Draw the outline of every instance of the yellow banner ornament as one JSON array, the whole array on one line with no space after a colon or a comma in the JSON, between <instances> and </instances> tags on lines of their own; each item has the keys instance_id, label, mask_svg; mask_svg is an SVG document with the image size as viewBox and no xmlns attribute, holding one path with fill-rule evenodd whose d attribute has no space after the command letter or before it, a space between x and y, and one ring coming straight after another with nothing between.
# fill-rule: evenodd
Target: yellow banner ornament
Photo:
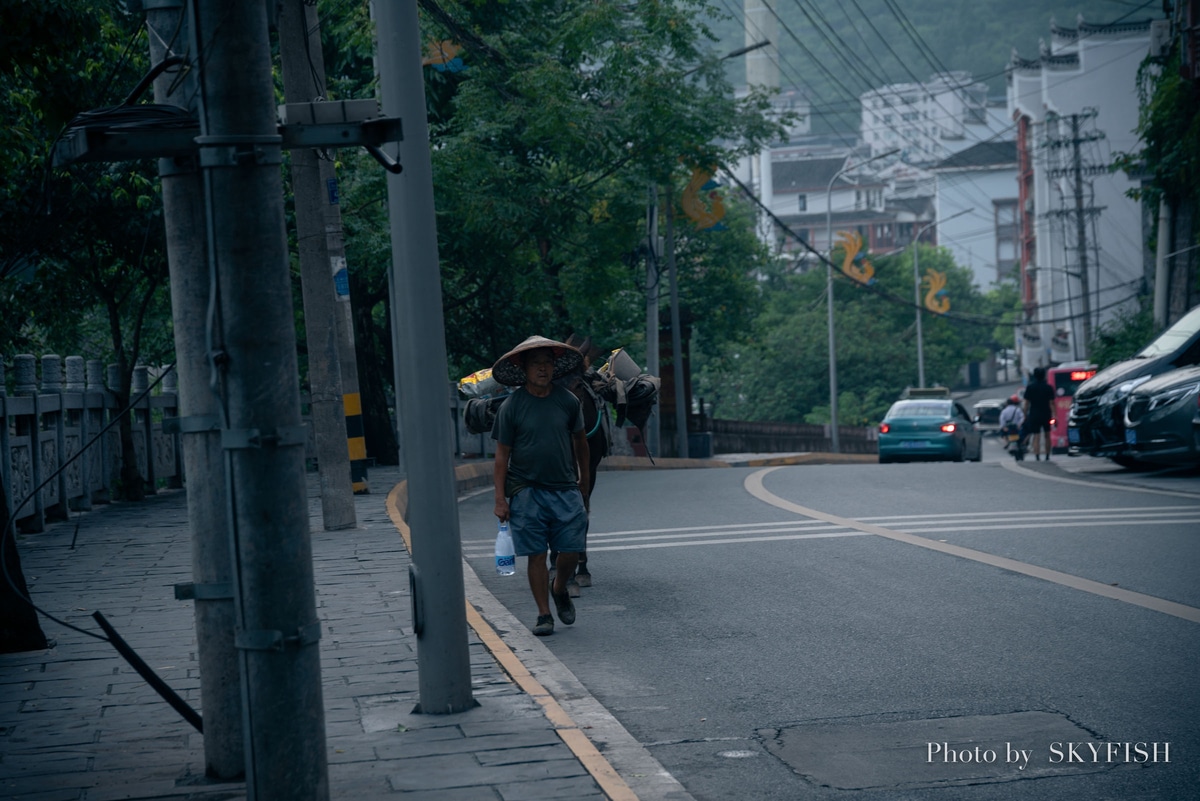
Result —
<instances>
[{"instance_id":1,"label":"yellow banner ornament","mask_svg":"<svg viewBox=\"0 0 1200 801\"><path fill-rule=\"evenodd\" d=\"M922 280L922 286L928 288L924 300L924 304L927 309L935 313L944 314L949 310L951 305L946 286L947 280L945 274L929 268Z\"/></svg>"}]
</instances>

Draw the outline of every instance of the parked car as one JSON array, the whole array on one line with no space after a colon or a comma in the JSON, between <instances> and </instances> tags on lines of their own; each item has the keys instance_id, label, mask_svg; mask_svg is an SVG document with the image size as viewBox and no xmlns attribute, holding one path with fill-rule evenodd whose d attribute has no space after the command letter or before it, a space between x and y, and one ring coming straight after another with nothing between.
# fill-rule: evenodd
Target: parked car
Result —
<instances>
[{"instance_id":1,"label":"parked car","mask_svg":"<svg viewBox=\"0 0 1200 801\"><path fill-rule=\"evenodd\" d=\"M1200 364L1200 306L1196 306L1131 359L1107 367L1078 387L1068 422L1068 442L1070 455L1106 456L1120 464L1131 465L1137 463L1126 446L1125 429L1125 403L1132 391L1160 374L1182 367Z\"/></svg>"},{"instance_id":2,"label":"parked car","mask_svg":"<svg viewBox=\"0 0 1200 801\"><path fill-rule=\"evenodd\" d=\"M1141 463L1200 465L1200 365L1167 372L1142 384L1131 391L1125 406L1124 419L1127 453Z\"/></svg>"},{"instance_id":3,"label":"parked car","mask_svg":"<svg viewBox=\"0 0 1200 801\"><path fill-rule=\"evenodd\" d=\"M999 432L999 420L1001 412L1007 403L1007 398L982 399L973 405L974 421L978 430L984 433L990 432L995 433Z\"/></svg>"},{"instance_id":4,"label":"parked car","mask_svg":"<svg viewBox=\"0 0 1200 801\"><path fill-rule=\"evenodd\" d=\"M878 446L880 463L918 459L943 459L980 461L982 457L982 434L975 426L962 403L948 399L923 398L899 400L893 404L880 424Z\"/></svg>"}]
</instances>

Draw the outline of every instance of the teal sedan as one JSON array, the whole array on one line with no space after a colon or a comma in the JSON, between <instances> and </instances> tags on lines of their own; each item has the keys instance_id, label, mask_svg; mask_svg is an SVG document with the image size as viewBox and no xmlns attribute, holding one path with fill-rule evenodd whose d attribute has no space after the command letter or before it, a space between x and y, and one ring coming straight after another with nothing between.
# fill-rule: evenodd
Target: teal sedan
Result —
<instances>
[{"instance_id":1,"label":"teal sedan","mask_svg":"<svg viewBox=\"0 0 1200 801\"><path fill-rule=\"evenodd\" d=\"M949 399L908 399L895 402L885 416L879 428L878 449L880 463L920 460L982 461L982 436L965 408L959 403Z\"/></svg>"}]
</instances>

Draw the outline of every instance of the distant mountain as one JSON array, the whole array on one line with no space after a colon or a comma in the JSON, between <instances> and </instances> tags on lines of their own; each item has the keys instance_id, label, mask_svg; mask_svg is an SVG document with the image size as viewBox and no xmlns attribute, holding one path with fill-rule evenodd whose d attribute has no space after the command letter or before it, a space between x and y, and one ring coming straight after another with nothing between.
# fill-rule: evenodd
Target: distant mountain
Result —
<instances>
[{"instance_id":1,"label":"distant mountain","mask_svg":"<svg viewBox=\"0 0 1200 801\"><path fill-rule=\"evenodd\" d=\"M859 94L884 84L926 81L932 73L948 70L970 72L975 79L986 83L992 95L1003 97L1005 68L1015 49L1022 58L1037 58L1040 42L1049 40L1052 18L1060 27L1075 27L1080 14L1089 24L1162 18L1161 0L1097 0L1073 3L1059 0L814 0L773 0L778 29L777 45L782 85L805 89L813 105L813 131L844 130L857 128ZM713 52L722 53L744 46L743 0L714 0L716 9L726 17L710 24L720 39ZM744 58L731 59L728 73L736 86L744 83ZM764 37L751 25L755 41Z\"/></svg>"}]
</instances>

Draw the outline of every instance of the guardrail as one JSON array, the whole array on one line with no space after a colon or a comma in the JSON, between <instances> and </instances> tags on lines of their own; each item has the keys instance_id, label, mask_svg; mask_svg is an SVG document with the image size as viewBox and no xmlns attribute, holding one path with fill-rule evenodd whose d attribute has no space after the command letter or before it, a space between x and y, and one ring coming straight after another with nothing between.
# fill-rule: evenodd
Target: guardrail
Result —
<instances>
[{"instance_id":1,"label":"guardrail","mask_svg":"<svg viewBox=\"0 0 1200 801\"><path fill-rule=\"evenodd\" d=\"M7 490L8 511L23 531L42 532L47 519L65 519L71 510L86 510L115 496L120 478L121 446L119 430L114 427L17 511L17 505L75 455L120 412L115 393L108 388L118 382L117 366L73 356L44 355L41 359L41 377L38 381L38 359L29 353L13 357L13 394L8 394L0 362L0 474ZM162 420L178 414L177 378L173 371L163 377L160 394L145 395L132 410L133 445L139 472L148 493L154 493L159 486L182 487L182 463L179 435L163 433ZM130 396L137 397L149 387L151 367L139 366L134 369Z\"/></svg>"}]
</instances>

